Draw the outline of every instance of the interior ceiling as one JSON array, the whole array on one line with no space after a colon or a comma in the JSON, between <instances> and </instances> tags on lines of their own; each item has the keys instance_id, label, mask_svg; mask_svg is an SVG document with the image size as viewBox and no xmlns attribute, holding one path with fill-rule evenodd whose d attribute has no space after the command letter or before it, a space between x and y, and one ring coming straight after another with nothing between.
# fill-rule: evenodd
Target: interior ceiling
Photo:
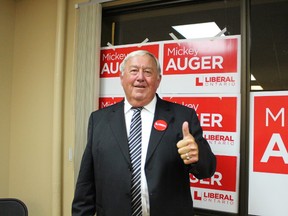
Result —
<instances>
[{"instance_id":1,"label":"interior ceiling","mask_svg":"<svg viewBox=\"0 0 288 216\"><path fill-rule=\"evenodd\" d=\"M206 1L201 1L190 1L189 5L184 1L177 1L179 6L167 4L172 1L146 1L145 5L141 10L141 5L133 6L133 10L128 7L120 7L117 13L117 7L104 8L103 12L102 33L102 46L106 46L107 42L114 41L114 45L140 43L147 37L150 42L166 40L172 40L168 33L172 32L180 39L184 38L170 26L215 21L218 25L220 29L227 28L227 35L241 35L240 28L240 1L236 0ZM251 72L255 77L258 84L262 86L264 90L288 90L288 45L287 41L288 37L288 21L287 17L288 5L288 0L275 0L271 1L263 0L252 1L251 12ZM115 31L112 35L112 23L115 23ZM154 8L152 2L156 3Z\"/></svg>"}]
</instances>

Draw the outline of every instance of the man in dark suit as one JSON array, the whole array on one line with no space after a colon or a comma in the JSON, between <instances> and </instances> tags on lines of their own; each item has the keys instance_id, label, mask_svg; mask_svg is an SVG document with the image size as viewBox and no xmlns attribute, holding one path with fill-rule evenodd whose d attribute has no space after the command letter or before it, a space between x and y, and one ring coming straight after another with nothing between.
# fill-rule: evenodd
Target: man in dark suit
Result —
<instances>
[{"instance_id":1,"label":"man in dark suit","mask_svg":"<svg viewBox=\"0 0 288 216\"><path fill-rule=\"evenodd\" d=\"M216 159L207 142L202 135L202 129L196 114L194 110L181 105L165 101L159 98L156 92L161 80L161 72L158 60L150 53L146 51L136 51L129 54L122 63L120 67L121 73L120 78L125 94L125 99L119 103L92 113L89 120L88 137L87 145L83 155L72 207L72 216L85 216L97 214L97 216L132 216L131 199L131 186L132 168L128 144L128 140L132 115L131 108L143 107L141 112L142 124L141 186L141 215L146 216L193 216L193 203L191 195L189 173L193 174L197 179L208 178L214 174L216 166Z\"/></svg>"}]
</instances>

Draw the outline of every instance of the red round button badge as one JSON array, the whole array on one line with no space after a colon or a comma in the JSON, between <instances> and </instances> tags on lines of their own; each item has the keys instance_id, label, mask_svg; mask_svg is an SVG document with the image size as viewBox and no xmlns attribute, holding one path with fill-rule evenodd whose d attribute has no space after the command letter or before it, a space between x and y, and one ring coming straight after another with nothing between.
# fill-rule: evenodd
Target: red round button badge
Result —
<instances>
[{"instance_id":1,"label":"red round button badge","mask_svg":"<svg viewBox=\"0 0 288 216\"><path fill-rule=\"evenodd\" d=\"M159 131L164 131L167 127L167 123L163 120L157 120L156 122L155 120L154 127L155 129Z\"/></svg>"}]
</instances>

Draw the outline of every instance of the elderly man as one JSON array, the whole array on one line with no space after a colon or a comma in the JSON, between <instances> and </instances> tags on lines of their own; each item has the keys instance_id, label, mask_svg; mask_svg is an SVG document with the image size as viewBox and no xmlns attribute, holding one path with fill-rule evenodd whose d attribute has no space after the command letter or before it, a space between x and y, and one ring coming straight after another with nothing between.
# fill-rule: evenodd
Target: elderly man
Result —
<instances>
[{"instance_id":1,"label":"elderly man","mask_svg":"<svg viewBox=\"0 0 288 216\"><path fill-rule=\"evenodd\" d=\"M216 159L207 142L202 135L202 129L196 114L194 110L181 105L165 101L159 98L156 92L161 80L161 71L159 63L155 56L147 51L142 50L129 53L120 66L121 73L120 78L125 94L125 99L114 105L94 112L90 115L87 144L82 161L72 206L72 216L84 216L97 214L97 216L133 216L137 215L150 216L193 216L193 203L190 190L190 172L198 179L211 177L215 173Z\"/></svg>"}]
</instances>

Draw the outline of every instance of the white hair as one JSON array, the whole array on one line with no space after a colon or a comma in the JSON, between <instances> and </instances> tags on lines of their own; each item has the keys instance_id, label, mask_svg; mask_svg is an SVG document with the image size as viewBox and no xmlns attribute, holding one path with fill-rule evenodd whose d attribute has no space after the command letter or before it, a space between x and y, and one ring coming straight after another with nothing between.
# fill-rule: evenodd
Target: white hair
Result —
<instances>
[{"instance_id":1,"label":"white hair","mask_svg":"<svg viewBox=\"0 0 288 216\"><path fill-rule=\"evenodd\" d=\"M128 54L125 58L120 65L120 71L122 75L124 73L125 65L126 67L126 62L132 57L136 56L140 56L149 55L151 57L152 57L156 64L157 70L159 75L161 75L161 69L160 64L158 60L153 54L148 51L144 50L136 50L138 51L134 51Z\"/></svg>"}]
</instances>

